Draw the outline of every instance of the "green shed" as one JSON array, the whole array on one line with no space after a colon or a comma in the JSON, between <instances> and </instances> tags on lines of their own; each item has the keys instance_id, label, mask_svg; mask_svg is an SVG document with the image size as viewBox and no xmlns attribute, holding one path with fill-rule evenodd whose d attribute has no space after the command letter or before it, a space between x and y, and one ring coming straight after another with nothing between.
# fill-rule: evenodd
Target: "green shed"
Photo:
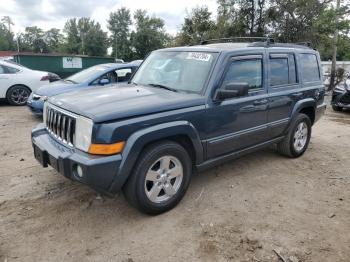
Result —
<instances>
[{"instance_id":1,"label":"green shed","mask_svg":"<svg viewBox=\"0 0 350 262\"><path fill-rule=\"evenodd\" d=\"M59 54L55 53L51 54L35 53L14 53L13 56L14 61L22 65L34 70L39 70L51 72L56 74L63 78L67 77L82 70L95 65L100 64L107 63L111 63L115 62L115 59L111 57L95 57L83 55Z\"/></svg>"}]
</instances>

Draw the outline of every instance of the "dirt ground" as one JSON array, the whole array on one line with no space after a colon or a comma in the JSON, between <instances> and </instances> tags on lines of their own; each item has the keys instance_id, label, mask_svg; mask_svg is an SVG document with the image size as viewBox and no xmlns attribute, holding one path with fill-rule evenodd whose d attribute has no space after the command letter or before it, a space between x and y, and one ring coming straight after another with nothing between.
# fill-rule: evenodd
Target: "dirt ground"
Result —
<instances>
[{"instance_id":1,"label":"dirt ground","mask_svg":"<svg viewBox=\"0 0 350 262\"><path fill-rule=\"evenodd\" d=\"M310 146L304 156L298 159L287 159L277 154L273 148L267 149L230 162L194 177L186 196L174 210L158 216L147 216L130 207L120 193L113 199L100 196L86 186L69 181L50 168L42 169L33 157L29 131L40 121L29 113L25 107L11 107L0 103L0 261L162 261L279 261L274 249L287 261L350 261L350 112L336 113L331 110L314 127Z\"/></svg>"}]
</instances>

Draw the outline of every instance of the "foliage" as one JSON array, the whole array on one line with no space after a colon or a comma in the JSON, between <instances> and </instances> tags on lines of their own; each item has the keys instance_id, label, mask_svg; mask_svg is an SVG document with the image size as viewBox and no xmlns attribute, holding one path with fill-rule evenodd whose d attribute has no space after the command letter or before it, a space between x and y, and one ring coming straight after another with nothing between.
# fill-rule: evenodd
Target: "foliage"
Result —
<instances>
[{"instance_id":1,"label":"foliage","mask_svg":"<svg viewBox=\"0 0 350 262\"><path fill-rule=\"evenodd\" d=\"M17 40L20 51L41 52L64 52L73 54L100 55L107 55L107 48L111 47L113 56L124 60L143 59L150 51L168 46L189 45L196 44L206 39L245 36L249 37L262 36L270 36L281 42L311 42L313 46L319 50L323 60L330 60L332 56L333 35L336 28L335 19L337 13L331 0L217 0L218 7L217 14L212 14L206 6L199 6L189 11L185 17L177 35L173 37L166 33L163 20L159 17L151 16L144 10L138 10L132 15L129 9L123 7L111 13L107 19L110 36L102 30L100 24L88 18L72 18L67 21L62 32L58 29L52 28L46 32L35 26L27 27L23 33L18 35L16 41L12 31L13 21L7 16L2 18L0 24L0 50L17 50ZM350 20L348 19L350 12L349 4L350 0L344 0L339 11L340 21L338 25L339 35L337 60L350 60Z\"/></svg>"},{"instance_id":2,"label":"foliage","mask_svg":"<svg viewBox=\"0 0 350 262\"><path fill-rule=\"evenodd\" d=\"M180 33L176 38L176 44L179 45L192 44L196 44L206 39L210 38L214 31L215 23L211 19L211 12L209 12L208 7L204 6L205 7L197 7L192 10L185 18Z\"/></svg>"},{"instance_id":3,"label":"foliage","mask_svg":"<svg viewBox=\"0 0 350 262\"><path fill-rule=\"evenodd\" d=\"M142 59L147 56L148 53L156 49L162 48L167 45L169 41L169 37L166 33L164 27L164 22L162 19L155 17L150 17L145 10L137 10L134 15L135 25L135 30L131 34L131 42L133 50L133 59Z\"/></svg>"},{"instance_id":4,"label":"foliage","mask_svg":"<svg viewBox=\"0 0 350 262\"><path fill-rule=\"evenodd\" d=\"M111 33L110 41L112 48L112 56L121 59L126 60L130 60L132 50L131 49L130 36L131 34L130 27L132 24L130 10L122 7L115 12L111 12L108 21L107 19L108 24L108 28Z\"/></svg>"},{"instance_id":5,"label":"foliage","mask_svg":"<svg viewBox=\"0 0 350 262\"><path fill-rule=\"evenodd\" d=\"M65 43L63 45L63 51L74 54L83 54L93 56L102 56L106 55L108 46L108 40L107 33L102 30L100 24L88 18L83 17L78 19L74 18L67 21L64 27L64 32L66 35Z\"/></svg>"}]
</instances>

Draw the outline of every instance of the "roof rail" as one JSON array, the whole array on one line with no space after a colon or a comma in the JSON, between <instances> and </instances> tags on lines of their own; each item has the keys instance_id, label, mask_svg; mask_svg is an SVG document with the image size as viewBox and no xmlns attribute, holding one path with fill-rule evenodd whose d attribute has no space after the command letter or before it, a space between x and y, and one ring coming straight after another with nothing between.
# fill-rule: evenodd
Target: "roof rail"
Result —
<instances>
[{"instance_id":1,"label":"roof rail","mask_svg":"<svg viewBox=\"0 0 350 262\"><path fill-rule=\"evenodd\" d=\"M248 46L253 47L274 47L291 48L296 48L309 49L313 49L310 43L279 43L267 44L263 42L254 42L256 43L252 43Z\"/></svg>"},{"instance_id":2,"label":"roof rail","mask_svg":"<svg viewBox=\"0 0 350 262\"><path fill-rule=\"evenodd\" d=\"M267 37L234 37L230 38L226 38L212 39L204 40L199 44L204 45L215 43L226 43L245 42L263 42L267 44L267 45L272 44L275 42L273 38Z\"/></svg>"},{"instance_id":3,"label":"roof rail","mask_svg":"<svg viewBox=\"0 0 350 262\"><path fill-rule=\"evenodd\" d=\"M312 46L311 42L298 42L294 44L299 45L301 45L306 46L310 48L312 48Z\"/></svg>"}]
</instances>

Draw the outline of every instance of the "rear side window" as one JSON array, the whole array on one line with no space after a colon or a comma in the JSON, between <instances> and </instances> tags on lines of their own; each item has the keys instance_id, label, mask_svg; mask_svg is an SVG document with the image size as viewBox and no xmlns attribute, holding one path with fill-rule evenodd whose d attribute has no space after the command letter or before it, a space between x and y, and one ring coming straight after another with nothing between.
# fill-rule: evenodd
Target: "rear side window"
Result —
<instances>
[{"instance_id":1,"label":"rear side window","mask_svg":"<svg viewBox=\"0 0 350 262\"><path fill-rule=\"evenodd\" d=\"M318 66L317 58L315 54L301 54L301 64L303 81L306 82L310 82L319 81L320 79L319 64Z\"/></svg>"},{"instance_id":2,"label":"rear side window","mask_svg":"<svg viewBox=\"0 0 350 262\"><path fill-rule=\"evenodd\" d=\"M250 89L255 89L262 88L262 59L258 58L259 59L250 59L238 60L232 61L224 79L224 84L230 82L248 83Z\"/></svg>"},{"instance_id":3,"label":"rear side window","mask_svg":"<svg viewBox=\"0 0 350 262\"><path fill-rule=\"evenodd\" d=\"M297 79L295 63L295 58L294 54L274 54L270 56L270 86L276 86L293 84L297 83Z\"/></svg>"},{"instance_id":4,"label":"rear side window","mask_svg":"<svg viewBox=\"0 0 350 262\"><path fill-rule=\"evenodd\" d=\"M19 70L15 68L7 66L3 66L3 70L4 68L5 73L10 74L14 74L18 72L19 72Z\"/></svg>"},{"instance_id":5,"label":"rear side window","mask_svg":"<svg viewBox=\"0 0 350 262\"><path fill-rule=\"evenodd\" d=\"M0 74L4 74L5 72L4 68L2 68L4 67L0 65Z\"/></svg>"}]
</instances>

